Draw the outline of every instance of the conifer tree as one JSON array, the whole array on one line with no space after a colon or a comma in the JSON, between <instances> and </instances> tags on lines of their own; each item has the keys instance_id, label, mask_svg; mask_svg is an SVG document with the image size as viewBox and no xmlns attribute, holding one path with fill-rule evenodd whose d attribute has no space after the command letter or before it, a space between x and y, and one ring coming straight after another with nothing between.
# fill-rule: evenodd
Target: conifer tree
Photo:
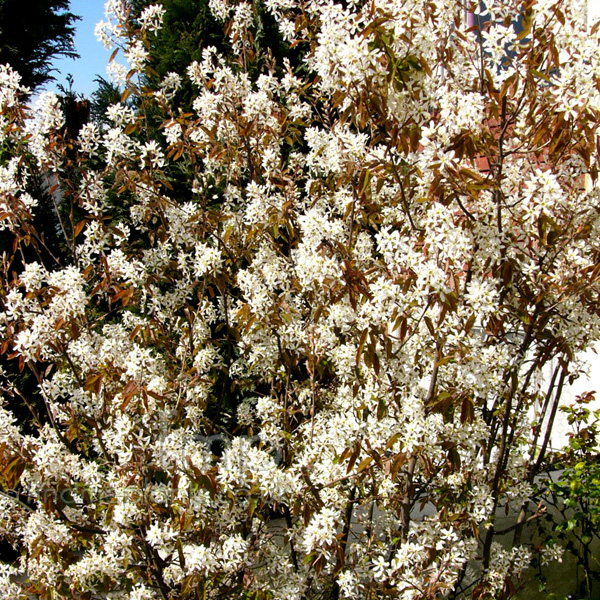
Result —
<instances>
[{"instance_id":1,"label":"conifer tree","mask_svg":"<svg viewBox=\"0 0 600 600\"><path fill-rule=\"evenodd\" d=\"M74 57L78 56L73 47L72 40L75 29L73 24L80 18L69 11L69 0L0 0L0 64L8 64L21 75L22 84L33 90L53 79L51 64L52 59L59 56Z\"/></svg>"}]
</instances>

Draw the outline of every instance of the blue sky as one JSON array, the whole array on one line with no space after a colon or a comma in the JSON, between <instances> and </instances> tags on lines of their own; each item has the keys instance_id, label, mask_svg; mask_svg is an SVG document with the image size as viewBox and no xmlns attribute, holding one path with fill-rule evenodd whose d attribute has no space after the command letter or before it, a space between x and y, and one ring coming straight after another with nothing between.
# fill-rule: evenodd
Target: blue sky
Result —
<instances>
[{"instance_id":1,"label":"blue sky","mask_svg":"<svg viewBox=\"0 0 600 600\"><path fill-rule=\"evenodd\" d=\"M70 0L70 12L82 17L75 25L76 29L75 38L75 47L81 58L75 60L64 58L53 60L53 67L58 70L53 73L56 80L46 85L46 89L50 91L57 91L57 85L62 84L66 86L66 77L70 72L74 77L73 91L89 96L97 87L94 80L97 75L106 76L105 70L110 54L96 39L94 35L94 29L97 22L104 19L104 0Z\"/></svg>"}]
</instances>

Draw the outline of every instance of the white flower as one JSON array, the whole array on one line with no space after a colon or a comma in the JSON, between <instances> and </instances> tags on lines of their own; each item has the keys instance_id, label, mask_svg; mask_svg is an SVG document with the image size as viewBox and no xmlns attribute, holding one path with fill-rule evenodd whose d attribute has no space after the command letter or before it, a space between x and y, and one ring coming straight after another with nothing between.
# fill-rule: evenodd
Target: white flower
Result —
<instances>
[{"instance_id":1,"label":"white flower","mask_svg":"<svg viewBox=\"0 0 600 600\"><path fill-rule=\"evenodd\" d=\"M137 116L133 108L119 102L108 106L106 116L118 127L123 127L136 121Z\"/></svg>"},{"instance_id":2,"label":"white flower","mask_svg":"<svg viewBox=\"0 0 600 600\"><path fill-rule=\"evenodd\" d=\"M562 563L564 551L565 550L556 544L544 546L541 550L541 562L543 566L548 566L555 562Z\"/></svg>"},{"instance_id":3,"label":"white flower","mask_svg":"<svg viewBox=\"0 0 600 600\"><path fill-rule=\"evenodd\" d=\"M95 123L86 123L81 128L78 136L78 140L80 147L80 151L87 154L93 154L98 149L100 140L100 134L98 125Z\"/></svg>"},{"instance_id":4,"label":"white flower","mask_svg":"<svg viewBox=\"0 0 600 600\"><path fill-rule=\"evenodd\" d=\"M135 145L132 139L119 127L115 127L110 129L105 133L102 141L107 151L107 161L112 164L116 158L129 158L133 156Z\"/></svg>"},{"instance_id":5,"label":"white flower","mask_svg":"<svg viewBox=\"0 0 600 600\"><path fill-rule=\"evenodd\" d=\"M327 547L333 543L336 539L338 515L335 510L328 508L324 508L313 515L303 535L302 544L304 549L307 554L311 553L314 549Z\"/></svg>"},{"instance_id":6,"label":"white flower","mask_svg":"<svg viewBox=\"0 0 600 600\"><path fill-rule=\"evenodd\" d=\"M200 278L211 272L217 272L220 268L222 261L221 252L216 248L214 248L202 242L198 242L195 247L194 274L197 278Z\"/></svg>"},{"instance_id":7,"label":"white flower","mask_svg":"<svg viewBox=\"0 0 600 600\"><path fill-rule=\"evenodd\" d=\"M152 4L144 8L141 13L139 19L140 26L150 32L157 32L162 25L163 18L166 11L165 11L164 7L159 4Z\"/></svg>"},{"instance_id":8,"label":"white flower","mask_svg":"<svg viewBox=\"0 0 600 600\"><path fill-rule=\"evenodd\" d=\"M112 26L110 22L103 21L99 21L95 26L94 33L97 40L108 50L112 49L113 43L113 39L117 33L115 29Z\"/></svg>"},{"instance_id":9,"label":"white flower","mask_svg":"<svg viewBox=\"0 0 600 600\"><path fill-rule=\"evenodd\" d=\"M379 582L383 582L389 577L388 573L390 569L386 557L381 555L372 560L372 569L375 580Z\"/></svg>"},{"instance_id":10,"label":"white flower","mask_svg":"<svg viewBox=\"0 0 600 600\"><path fill-rule=\"evenodd\" d=\"M155 600L157 597L156 592L141 583L134 586L129 594L128 600Z\"/></svg>"},{"instance_id":11,"label":"white flower","mask_svg":"<svg viewBox=\"0 0 600 600\"><path fill-rule=\"evenodd\" d=\"M52 130L61 127L64 123L64 116L60 106L60 102L56 94L52 92L42 92L39 96L35 106L34 118L40 134L46 134Z\"/></svg>"},{"instance_id":12,"label":"white flower","mask_svg":"<svg viewBox=\"0 0 600 600\"><path fill-rule=\"evenodd\" d=\"M106 70L108 76L110 81L119 86L127 84L127 78L128 70L126 66L114 60L107 65Z\"/></svg>"},{"instance_id":13,"label":"white flower","mask_svg":"<svg viewBox=\"0 0 600 600\"><path fill-rule=\"evenodd\" d=\"M176 121L172 120L166 124L163 130L164 135L166 140L169 145L173 145L178 143L182 137L182 126Z\"/></svg>"},{"instance_id":14,"label":"white flower","mask_svg":"<svg viewBox=\"0 0 600 600\"><path fill-rule=\"evenodd\" d=\"M163 79L160 85L158 95L162 97L166 100L172 99L175 95L180 86L182 81L182 77L178 74L174 72L169 72Z\"/></svg>"},{"instance_id":15,"label":"white flower","mask_svg":"<svg viewBox=\"0 0 600 600\"><path fill-rule=\"evenodd\" d=\"M164 543L165 539L165 533L162 527L159 523L155 522L148 529L146 533L146 539L152 547L159 547Z\"/></svg>"},{"instance_id":16,"label":"white flower","mask_svg":"<svg viewBox=\"0 0 600 600\"><path fill-rule=\"evenodd\" d=\"M356 572L347 569L337 575L337 582L340 588L343 597L352 600L359 598L361 590L360 580Z\"/></svg>"},{"instance_id":17,"label":"white flower","mask_svg":"<svg viewBox=\"0 0 600 600\"><path fill-rule=\"evenodd\" d=\"M128 47L125 52L125 56L131 69L140 72L143 70L148 59L149 54L141 40L136 40L133 44Z\"/></svg>"},{"instance_id":18,"label":"white flower","mask_svg":"<svg viewBox=\"0 0 600 600\"><path fill-rule=\"evenodd\" d=\"M215 552L216 549L202 545L183 544L183 552L185 559L185 563L186 571L190 573L199 572L205 575L217 570L219 566L219 561Z\"/></svg>"},{"instance_id":19,"label":"white flower","mask_svg":"<svg viewBox=\"0 0 600 600\"><path fill-rule=\"evenodd\" d=\"M240 534L234 534L221 541L220 560L222 565L225 570L232 572L236 571L248 558L248 542L242 538Z\"/></svg>"},{"instance_id":20,"label":"white flower","mask_svg":"<svg viewBox=\"0 0 600 600\"><path fill-rule=\"evenodd\" d=\"M469 283L467 289L466 300L476 313L484 313L482 314L492 313L498 310L498 292L492 282L478 280L474 280Z\"/></svg>"},{"instance_id":21,"label":"white flower","mask_svg":"<svg viewBox=\"0 0 600 600\"><path fill-rule=\"evenodd\" d=\"M0 65L0 107L11 107L17 102L19 95L27 91L25 87L21 86L21 76L8 65Z\"/></svg>"},{"instance_id":22,"label":"white flower","mask_svg":"<svg viewBox=\"0 0 600 600\"><path fill-rule=\"evenodd\" d=\"M158 169L164 167L165 163L165 159L163 151L161 150L156 141L153 140L146 143L141 147L140 161L141 167L150 166L154 169Z\"/></svg>"}]
</instances>

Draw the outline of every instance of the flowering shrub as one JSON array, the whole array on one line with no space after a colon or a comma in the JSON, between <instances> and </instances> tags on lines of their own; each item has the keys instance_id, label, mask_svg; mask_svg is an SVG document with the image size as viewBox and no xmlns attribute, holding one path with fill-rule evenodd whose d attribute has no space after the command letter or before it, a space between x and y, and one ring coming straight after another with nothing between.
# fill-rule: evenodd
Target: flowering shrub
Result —
<instances>
[{"instance_id":1,"label":"flowering shrub","mask_svg":"<svg viewBox=\"0 0 600 600\"><path fill-rule=\"evenodd\" d=\"M460 3L377 0L336 4L323 0L265 2L295 60L260 58L255 51L256 4L210 0L211 10L224 27L237 61L206 46L200 61L150 87L152 43L163 14L160 4L149 6L134 20L126 0L109 0L99 35L122 50L110 64L110 75L125 88L121 102L109 108L105 126L87 123L75 139L65 133L57 98L44 94L35 110L21 105L19 76L3 66L0 75L1 128L0 215L4 243L1 324L5 407L0 409L1 532L19 554L0 568L3 598L163 598L431 598L469 594L479 598L510 597L531 553L518 536L527 519L534 477L541 470L560 393L578 373L577 354L600 337L598 189L583 182L597 180L600 56L598 34L589 34L578 2L486 2L485 26L469 29ZM509 504L522 506L512 548L499 546L497 517ZM172 103L183 80L196 88L192 112L178 111ZM35 214L49 202L57 221L44 236ZM30 410L30 418L16 422L16 410Z\"/></svg>"}]
</instances>

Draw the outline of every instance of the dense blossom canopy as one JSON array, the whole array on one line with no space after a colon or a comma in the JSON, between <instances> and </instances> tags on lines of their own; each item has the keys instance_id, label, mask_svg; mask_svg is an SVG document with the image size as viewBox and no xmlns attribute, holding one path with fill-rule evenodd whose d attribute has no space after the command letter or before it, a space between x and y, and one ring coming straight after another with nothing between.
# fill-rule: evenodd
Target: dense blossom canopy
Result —
<instances>
[{"instance_id":1,"label":"dense blossom canopy","mask_svg":"<svg viewBox=\"0 0 600 600\"><path fill-rule=\"evenodd\" d=\"M0 409L0 530L20 556L0 567L2 598L128 599L245 598L261 599L376 598L429 599L467 594L481 599L509 595L534 553L520 538L533 509L534 480L543 464L561 390L579 373L578 354L599 338L600 207L598 189L600 41L585 21L584 4L568 0L494 0L466 6L453 0L267 0L264 4L210 0L210 9L228 36L228 56L207 45L186 72L169 73L154 86L151 52L164 12L160 4L146 6L134 17L126 0L110 0L98 33L106 45L120 48L108 71L124 91L122 100L108 109L106 124L86 123L75 138L66 133L57 97L44 93L33 110L22 105L20 77L6 66L0 69L0 221L4 249L0 320L5 406ZM255 50L261 10L277 23L288 58ZM500 544L499 513L523 508L508 543ZM178 88L185 83L196 90L189 113L175 107ZM50 205L57 225L42 236L38 215ZM16 422L16 407L30 415Z\"/></svg>"}]
</instances>

